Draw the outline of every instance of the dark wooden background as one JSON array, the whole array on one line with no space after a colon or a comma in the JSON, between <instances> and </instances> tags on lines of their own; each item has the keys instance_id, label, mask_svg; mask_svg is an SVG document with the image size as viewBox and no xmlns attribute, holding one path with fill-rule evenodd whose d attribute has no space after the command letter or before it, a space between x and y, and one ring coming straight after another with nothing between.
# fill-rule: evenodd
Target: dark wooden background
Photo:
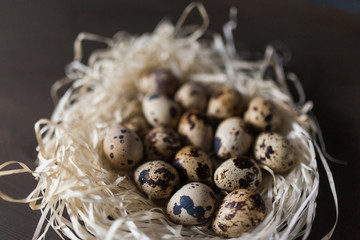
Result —
<instances>
[{"instance_id":1,"label":"dark wooden background","mask_svg":"<svg viewBox=\"0 0 360 240\"><path fill-rule=\"evenodd\" d=\"M238 28L235 32L236 40L245 43L251 51L262 52L266 44L275 40L281 40L292 50L293 58L285 70L295 72L301 79L307 95L315 104L314 112L320 121L329 153L335 157L347 161L347 166L330 163L338 192L340 211L339 223L332 239L357 239L360 235L359 227L360 213L359 168L360 122L360 16L354 14L293 1L220 1L212 0L205 3L211 19L210 29L221 31L222 26L228 19L228 11L231 6L238 7ZM119 30L126 30L132 33L141 33L152 30L165 15L175 22L189 1L69 1L22 1L2 0L0 7L0 163L12 160L24 162L34 170L36 155L36 143L33 126L38 119L50 117L53 107L49 92L52 83L64 75L64 66L72 60L72 44L78 33L84 31L95 33L110 37ZM30 239L36 227L40 214L30 210L26 204L8 203L0 199L0 239ZM319 161L321 180L320 191L317 203L317 214L309 239L319 239L330 230L335 219L333 202L324 171ZM23 174L15 177L0 177L0 190L18 198L25 197L34 187L36 183L30 175ZM54 232L50 231L47 239L59 239ZM86 44L89 49L103 46L95 44Z\"/></svg>"}]
</instances>

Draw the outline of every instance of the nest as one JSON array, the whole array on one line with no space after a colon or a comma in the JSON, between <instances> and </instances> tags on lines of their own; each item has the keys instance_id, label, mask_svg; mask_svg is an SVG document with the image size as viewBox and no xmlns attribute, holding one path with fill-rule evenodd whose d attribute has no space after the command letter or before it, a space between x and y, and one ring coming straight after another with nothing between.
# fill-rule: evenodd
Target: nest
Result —
<instances>
[{"instance_id":1,"label":"nest","mask_svg":"<svg viewBox=\"0 0 360 240\"><path fill-rule=\"evenodd\" d=\"M244 233L239 239L293 239L303 235L304 240L309 234L315 216L316 200L319 188L319 176L316 157L319 157L326 169L334 196L337 212L337 201L334 183L328 166L316 139L321 133L316 121L309 113L312 107L312 102L306 102L300 83L294 74L285 74L283 68L283 59L274 47L267 46L263 59L256 61L245 61L235 50L231 31L236 27L236 11L231 8L231 19L224 27L225 42L220 34L215 33L206 39L204 35L210 21L202 4L192 3L185 10L176 26L166 21L161 22L153 32L134 37L126 32L119 32L111 39L87 33L80 33L74 44L75 58L66 68L66 77L53 84L52 93L56 107L50 119L41 119L34 125L38 142L38 166L34 172L20 162L8 162L0 166L0 170L11 164L19 164L21 168L14 170L1 170L0 175L6 175L27 172L32 173L38 181L38 185L26 199L16 200L1 193L4 200L29 203L32 209L41 210L42 214L33 239L43 239L51 226L62 238L67 237L71 239L185 239L189 238L204 239L219 239L209 228L209 223L201 226L187 226L177 225L169 220L165 214L164 209L156 205L137 190L130 173L116 172L109 167L102 150L102 140L108 126L121 123L126 120L141 113L141 96L137 91L137 81L143 72L156 67L171 69L182 81L200 81L209 86L224 84L233 85L246 99L256 95L270 98L282 112L286 120L280 130L296 147L300 153L297 165L287 175L265 174L264 183L258 191L264 199L268 212L266 219L250 233ZM82 63L82 52L81 43L86 39L105 43L109 47L92 53L86 65ZM198 9L203 19L202 26L181 26L192 9ZM288 83L295 85L299 95L299 101L295 102L289 90ZM61 98L57 97L57 90L72 83ZM270 79L266 74L271 68L274 76ZM324 237L329 240L334 228Z\"/></svg>"}]
</instances>

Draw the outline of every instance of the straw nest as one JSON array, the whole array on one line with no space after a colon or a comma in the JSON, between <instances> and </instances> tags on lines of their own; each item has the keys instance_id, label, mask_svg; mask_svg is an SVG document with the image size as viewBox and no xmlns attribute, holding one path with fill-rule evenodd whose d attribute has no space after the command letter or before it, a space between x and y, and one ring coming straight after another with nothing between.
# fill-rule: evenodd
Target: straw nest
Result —
<instances>
[{"instance_id":1,"label":"straw nest","mask_svg":"<svg viewBox=\"0 0 360 240\"><path fill-rule=\"evenodd\" d=\"M37 187L26 199L16 200L1 193L2 198L9 201L28 202L32 209L41 210L42 214L33 239L43 239L50 226L63 238L65 236L71 239L185 239L193 237L197 239L219 239L209 228L207 224L200 226L184 226L173 224L164 213L164 209L156 205L137 190L130 173L115 172L109 167L102 150L102 141L107 127L115 123L120 123L141 112L141 96L137 91L136 85L140 75L146 70L158 67L171 69L183 81L200 81L209 86L220 84L232 85L248 99L256 95L264 96L272 100L282 112L285 121L280 130L296 147L299 153L298 162L294 169L286 175L266 173L264 183L258 191L264 199L269 213L264 221L251 232L243 234L239 239L293 239L303 235L305 239L310 232L311 226L315 216L316 199L319 188L319 176L316 157L320 158L328 174L336 203L336 195L331 174L315 138L319 130L315 120L308 114L312 107L312 102L306 102L301 85L294 74L285 74L282 65L283 58L278 55L274 47L268 46L262 59L255 61L245 61L235 51L231 32L236 26L236 11L232 8L230 21L224 25L225 42L217 32L207 38L203 37L210 21L203 6L198 3L192 3L185 10L176 26L168 22L161 22L152 33L147 33L140 36L133 36L125 32L120 32L110 39L91 34L80 33L74 44L75 58L66 68L66 77L55 83L51 91L56 107L50 119L41 119L34 125L38 142L38 166L34 172L20 162L9 162L1 165L1 169L11 164L19 164L21 169L1 171L1 175L31 172L38 181ZM84 39L105 42L107 49L92 52L87 65L81 63L82 53L81 44ZM182 24L192 9L198 9L203 19L203 25L183 27ZM300 97L298 102L294 102L288 88L288 83L293 83ZM58 101L57 90L71 82L66 92ZM272 68L276 81L266 76L266 71ZM333 228L325 238L330 238Z\"/></svg>"}]
</instances>

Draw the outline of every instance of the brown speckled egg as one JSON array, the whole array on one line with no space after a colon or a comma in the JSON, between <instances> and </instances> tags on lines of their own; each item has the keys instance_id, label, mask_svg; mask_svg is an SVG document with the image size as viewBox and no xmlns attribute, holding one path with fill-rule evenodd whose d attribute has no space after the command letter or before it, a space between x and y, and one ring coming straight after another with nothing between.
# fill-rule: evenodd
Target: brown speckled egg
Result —
<instances>
[{"instance_id":1,"label":"brown speckled egg","mask_svg":"<svg viewBox=\"0 0 360 240\"><path fill-rule=\"evenodd\" d=\"M207 104L207 99L206 90L204 86L200 83L196 82L189 82L183 85L182 85L180 89L176 92L175 97L175 101L179 103L184 109L195 109L200 111L203 112L206 110Z\"/></svg>"},{"instance_id":2,"label":"brown speckled egg","mask_svg":"<svg viewBox=\"0 0 360 240\"><path fill-rule=\"evenodd\" d=\"M192 145L200 148L205 151L210 151L212 143L213 135L213 131L211 123L209 118L205 115L198 111L194 110L189 110L182 115L178 128L178 131L183 138L186 145Z\"/></svg>"},{"instance_id":3,"label":"brown speckled egg","mask_svg":"<svg viewBox=\"0 0 360 240\"><path fill-rule=\"evenodd\" d=\"M243 156L239 156L227 160L220 165L216 170L214 174L214 181L217 187L223 190L230 191L237 189L246 189L255 191L260 184L262 180L262 174L261 170L255 161L250 158Z\"/></svg>"},{"instance_id":4,"label":"brown speckled egg","mask_svg":"<svg viewBox=\"0 0 360 240\"><path fill-rule=\"evenodd\" d=\"M177 172L174 167L167 163L159 160L160 161L153 161L147 162L143 164L137 168L134 174L134 179L139 189L146 193L150 199L155 200L159 200L168 199L176 186L178 185L179 181L179 177Z\"/></svg>"},{"instance_id":5,"label":"brown speckled egg","mask_svg":"<svg viewBox=\"0 0 360 240\"><path fill-rule=\"evenodd\" d=\"M172 129L163 127L157 127L148 132L144 139L145 150L146 154L146 158L149 160L155 160L160 159L168 161L174 157L176 153L181 147L181 142L179 134Z\"/></svg>"},{"instance_id":6,"label":"brown speckled egg","mask_svg":"<svg viewBox=\"0 0 360 240\"><path fill-rule=\"evenodd\" d=\"M242 233L251 231L259 224L263 221L266 216L266 207L263 198L258 194L252 191L244 189L235 190L226 196L221 204L212 224L212 228L216 234L226 237L239 237Z\"/></svg>"},{"instance_id":7,"label":"brown speckled egg","mask_svg":"<svg viewBox=\"0 0 360 240\"><path fill-rule=\"evenodd\" d=\"M240 116L242 112L244 105L244 101L242 97L238 91L234 89L230 88L223 88L214 92L211 97L208 104L207 113L210 116L215 118L216 119L223 119L228 118L234 116Z\"/></svg>"},{"instance_id":8,"label":"brown speckled egg","mask_svg":"<svg viewBox=\"0 0 360 240\"><path fill-rule=\"evenodd\" d=\"M167 213L169 216L175 223L187 225L195 225L203 223L211 218L214 212L215 208L215 197L214 193L211 188L206 185L202 183L197 182L193 182L185 185L174 194L169 201L167 205Z\"/></svg>"},{"instance_id":9,"label":"brown speckled egg","mask_svg":"<svg viewBox=\"0 0 360 240\"><path fill-rule=\"evenodd\" d=\"M138 87L139 91L145 94L153 93L157 93L164 94L168 96L173 96L175 92L179 85L179 82L177 78L173 75L171 71L164 69L157 69L150 72L148 72L142 75L140 79L139 78Z\"/></svg>"},{"instance_id":10,"label":"brown speckled egg","mask_svg":"<svg viewBox=\"0 0 360 240\"><path fill-rule=\"evenodd\" d=\"M212 163L210 159L205 152L198 148L193 146L186 146L176 153L175 160L174 158L173 164L178 171L181 177L184 181L197 182L202 182L210 186L212 185L212 174L213 170Z\"/></svg>"},{"instance_id":11,"label":"brown speckled egg","mask_svg":"<svg viewBox=\"0 0 360 240\"><path fill-rule=\"evenodd\" d=\"M135 132L138 136L142 138L143 137L147 134L150 129L150 128L146 120L143 116L138 115L131 118L124 122L123 125L129 129Z\"/></svg>"},{"instance_id":12,"label":"brown speckled egg","mask_svg":"<svg viewBox=\"0 0 360 240\"><path fill-rule=\"evenodd\" d=\"M258 136L255 142L254 151L255 158L263 164L267 166L272 169L276 173L282 173L287 171L291 169L295 165L296 161L296 153L295 149L291 144L287 138L277 133L263 133Z\"/></svg>"},{"instance_id":13,"label":"brown speckled egg","mask_svg":"<svg viewBox=\"0 0 360 240\"><path fill-rule=\"evenodd\" d=\"M275 107L270 100L267 100L261 97L254 97L250 102L247 110L244 115L245 122L250 124L255 129L258 131L273 131L279 128L280 124L280 117L278 112L277 112Z\"/></svg>"},{"instance_id":14,"label":"brown speckled egg","mask_svg":"<svg viewBox=\"0 0 360 240\"><path fill-rule=\"evenodd\" d=\"M143 102L143 110L145 117L150 125L155 127L159 126L163 126L171 128L175 128L178 122L181 113L179 105L164 95L158 94L151 94L144 97Z\"/></svg>"},{"instance_id":15,"label":"brown speckled egg","mask_svg":"<svg viewBox=\"0 0 360 240\"><path fill-rule=\"evenodd\" d=\"M216 131L214 142L214 148L217 156L224 159L241 155L247 152L251 145L253 137L248 131L243 120L238 117L234 117L223 120L219 125Z\"/></svg>"},{"instance_id":16,"label":"brown speckled egg","mask_svg":"<svg viewBox=\"0 0 360 240\"><path fill-rule=\"evenodd\" d=\"M103 150L106 157L110 162L111 166L115 169L120 170L130 170L134 168L142 159L143 155L143 146L141 141L137 134L133 132L127 128L123 126L115 126L108 129L103 142Z\"/></svg>"}]
</instances>

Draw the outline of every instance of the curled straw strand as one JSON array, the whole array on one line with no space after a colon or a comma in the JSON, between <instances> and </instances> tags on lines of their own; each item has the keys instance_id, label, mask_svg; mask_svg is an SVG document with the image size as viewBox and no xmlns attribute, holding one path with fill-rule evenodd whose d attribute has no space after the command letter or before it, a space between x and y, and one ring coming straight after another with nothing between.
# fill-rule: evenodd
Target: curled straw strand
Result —
<instances>
[{"instance_id":1,"label":"curled straw strand","mask_svg":"<svg viewBox=\"0 0 360 240\"><path fill-rule=\"evenodd\" d=\"M189 36L184 39L185 41L189 42L193 42L200 38L205 32L208 28L210 22L209 19L208 15L205 8L203 4L199 2L192 2L185 8L177 23L175 27L174 33L175 35L179 32L188 16L192 10L197 9L198 9L199 12L203 21L202 25L197 29Z\"/></svg>"}]
</instances>

